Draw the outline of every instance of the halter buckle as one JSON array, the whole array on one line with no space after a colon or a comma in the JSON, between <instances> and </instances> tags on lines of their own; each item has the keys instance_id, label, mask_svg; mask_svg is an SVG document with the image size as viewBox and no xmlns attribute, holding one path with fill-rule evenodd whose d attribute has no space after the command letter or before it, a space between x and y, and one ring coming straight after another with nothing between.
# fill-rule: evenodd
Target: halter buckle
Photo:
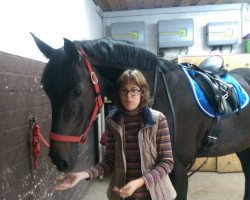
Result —
<instances>
[{"instance_id":1,"label":"halter buckle","mask_svg":"<svg viewBox=\"0 0 250 200\"><path fill-rule=\"evenodd\" d=\"M95 73L96 72L91 72L90 76L93 84L98 84L98 79Z\"/></svg>"},{"instance_id":2,"label":"halter buckle","mask_svg":"<svg viewBox=\"0 0 250 200\"><path fill-rule=\"evenodd\" d=\"M80 142L81 143L85 144L87 140L87 139L86 135L82 135Z\"/></svg>"}]
</instances>

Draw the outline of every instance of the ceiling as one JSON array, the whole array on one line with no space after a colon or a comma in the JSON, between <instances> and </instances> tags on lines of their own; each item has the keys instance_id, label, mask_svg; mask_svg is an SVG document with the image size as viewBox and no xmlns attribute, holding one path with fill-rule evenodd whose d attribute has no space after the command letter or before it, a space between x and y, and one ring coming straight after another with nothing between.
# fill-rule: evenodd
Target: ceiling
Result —
<instances>
[{"instance_id":1,"label":"ceiling","mask_svg":"<svg viewBox=\"0 0 250 200\"><path fill-rule=\"evenodd\" d=\"M248 3L250 3L250 0L93 0L93 2L101 8L103 12L112 11L133 10L145 9L160 8L183 7L186 6L211 5L220 4Z\"/></svg>"}]
</instances>

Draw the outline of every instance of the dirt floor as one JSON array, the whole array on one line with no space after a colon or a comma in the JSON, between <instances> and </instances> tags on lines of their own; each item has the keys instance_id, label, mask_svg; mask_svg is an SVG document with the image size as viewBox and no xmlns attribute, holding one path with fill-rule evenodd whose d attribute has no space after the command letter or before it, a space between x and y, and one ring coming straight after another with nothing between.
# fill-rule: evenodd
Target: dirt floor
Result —
<instances>
[{"instance_id":1,"label":"dirt floor","mask_svg":"<svg viewBox=\"0 0 250 200\"><path fill-rule=\"evenodd\" d=\"M244 177L243 173L227 173L205 172L198 172L189 178L189 183L188 200L239 200L243 199L244 185ZM110 178L108 177L101 181L97 180L91 185L86 195L83 200L94 200L98 199L107 200L106 194L106 190L108 186Z\"/></svg>"}]
</instances>

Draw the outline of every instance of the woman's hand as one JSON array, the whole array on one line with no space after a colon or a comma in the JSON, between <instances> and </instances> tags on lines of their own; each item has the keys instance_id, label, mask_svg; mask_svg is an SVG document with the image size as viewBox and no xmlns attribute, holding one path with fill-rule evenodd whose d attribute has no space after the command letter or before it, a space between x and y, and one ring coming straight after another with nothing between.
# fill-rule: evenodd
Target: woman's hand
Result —
<instances>
[{"instance_id":1,"label":"woman's hand","mask_svg":"<svg viewBox=\"0 0 250 200\"><path fill-rule=\"evenodd\" d=\"M135 190L144 185L144 180L141 178L134 180L129 182L123 187L119 189L118 187L114 187L113 190L115 192L121 197L124 198L131 196L135 191Z\"/></svg>"},{"instance_id":2,"label":"woman's hand","mask_svg":"<svg viewBox=\"0 0 250 200\"><path fill-rule=\"evenodd\" d=\"M50 188L50 191L53 192L57 190L65 190L73 187L81 181L81 180L89 178L89 174L87 172L83 171L84 172L73 173L66 175L67 176L57 178L56 183L55 185Z\"/></svg>"}]
</instances>

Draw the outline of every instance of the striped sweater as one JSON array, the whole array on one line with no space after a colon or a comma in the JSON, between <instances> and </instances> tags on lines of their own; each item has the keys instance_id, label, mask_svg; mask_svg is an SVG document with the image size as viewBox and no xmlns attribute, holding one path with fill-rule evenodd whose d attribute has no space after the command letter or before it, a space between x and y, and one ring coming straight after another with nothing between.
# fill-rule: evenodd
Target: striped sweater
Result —
<instances>
[{"instance_id":1,"label":"striped sweater","mask_svg":"<svg viewBox=\"0 0 250 200\"><path fill-rule=\"evenodd\" d=\"M130 181L141 177L144 179L145 185L138 189L134 192L133 197L140 199L150 199L150 195L148 189L149 188L165 175L170 173L173 167L173 161L171 143L168 126L165 116L161 114L159 121L159 125L158 130L156 136L157 149L158 155L158 160L155 166L150 173L143 175L142 174L141 168L140 151L138 143L138 133L141 128L142 124L142 115L137 110L132 112L123 112L124 121L125 129L125 147L126 165L127 169L126 174L126 183ZM90 178L93 178L104 175L110 172L114 169L114 147L115 143L113 135L107 126L106 133L107 141L106 145L104 158L102 162L93 167L86 171L90 174Z\"/></svg>"}]
</instances>

